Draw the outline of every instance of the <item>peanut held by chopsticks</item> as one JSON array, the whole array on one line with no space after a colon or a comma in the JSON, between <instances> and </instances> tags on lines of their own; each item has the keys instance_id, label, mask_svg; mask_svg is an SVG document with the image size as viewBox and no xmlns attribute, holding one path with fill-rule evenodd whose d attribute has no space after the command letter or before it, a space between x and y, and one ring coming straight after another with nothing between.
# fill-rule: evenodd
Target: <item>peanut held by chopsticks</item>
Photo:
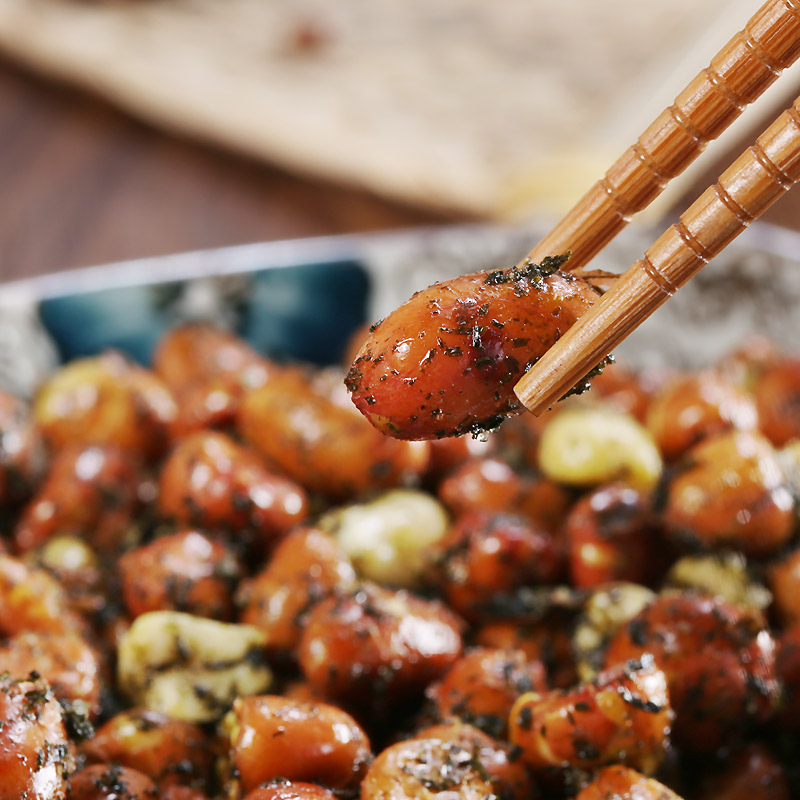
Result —
<instances>
[{"instance_id":1,"label":"peanut held by chopsticks","mask_svg":"<svg viewBox=\"0 0 800 800\"><path fill-rule=\"evenodd\" d=\"M560 270L567 256L558 256L535 264L529 260L509 269L474 273L433 285L417 294L374 327L345 379L354 403L375 427L392 436L405 439L433 439L490 429L522 408L512 389L522 375L596 301L597 293L589 283L575 275Z\"/></svg>"}]
</instances>

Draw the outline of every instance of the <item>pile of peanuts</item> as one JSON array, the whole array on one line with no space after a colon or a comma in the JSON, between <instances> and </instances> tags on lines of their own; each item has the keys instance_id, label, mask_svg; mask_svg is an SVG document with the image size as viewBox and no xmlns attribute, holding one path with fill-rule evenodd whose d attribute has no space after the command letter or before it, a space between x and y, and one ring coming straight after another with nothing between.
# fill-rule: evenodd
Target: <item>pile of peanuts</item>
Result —
<instances>
[{"instance_id":1,"label":"pile of peanuts","mask_svg":"<svg viewBox=\"0 0 800 800\"><path fill-rule=\"evenodd\" d=\"M0 800L562 800L786 800L800 795L800 554L796 536L800 495L800 361L756 340L708 371L635 373L617 364L607 368L587 395L568 399L543 417L515 416L486 437L410 442L385 437L354 408L342 382L345 370L276 364L224 331L193 323L167 333L147 370L112 350L66 364L40 387L31 404L0 391Z\"/></svg>"}]
</instances>

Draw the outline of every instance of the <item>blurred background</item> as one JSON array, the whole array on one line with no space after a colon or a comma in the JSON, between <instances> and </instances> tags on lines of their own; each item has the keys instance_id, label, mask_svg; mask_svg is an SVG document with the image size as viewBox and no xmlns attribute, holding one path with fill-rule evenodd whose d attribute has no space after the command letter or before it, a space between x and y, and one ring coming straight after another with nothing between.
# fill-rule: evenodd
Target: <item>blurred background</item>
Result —
<instances>
[{"instance_id":1,"label":"blurred background","mask_svg":"<svg viewBox=\"0 0 800 800\"><path fill-rule=\"evenodd\" d=\"M0 0L0 279L7 280L93 264L255 241L477 221L553 220L574 202L761 4L756 0L670 0L658 3L623 0L337 0ZM651 209L648 219L668 222L770 120L798 94L800 79L793 69ZM770 212L770 221L800 229L800 197L788 197Z\"/></svg>"}]
</instances>

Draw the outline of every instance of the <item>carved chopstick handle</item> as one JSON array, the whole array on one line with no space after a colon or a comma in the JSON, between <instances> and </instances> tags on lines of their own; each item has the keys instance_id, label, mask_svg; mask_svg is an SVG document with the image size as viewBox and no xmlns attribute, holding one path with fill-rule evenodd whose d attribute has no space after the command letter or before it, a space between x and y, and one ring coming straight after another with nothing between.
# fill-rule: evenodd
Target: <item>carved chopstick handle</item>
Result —
<instances>
[{"instance_id":1,"label":"carved chopstick handle","mask_svg":"<svg viewBox=\"0 0 800 800\"><path fill-rule=\"evenodd\" d=\"M690 278L800 179L800 97L722 175L716 184L705 191L684 213L613 286L517 384L515 391L522 403L534 413L541 413L561 397Z\"/></svg>"},{"instance_id":2,"label":"carved chopstick handle","mask_svg":"<svg viewBox=\"0 0 800 800\"><path fill-rule=\"evenodd\" d=\"M572 251L567 268L574 269L585 264L625 227L632 215L648 206L661 192L670 180L680 174L702 151L707 143L721 134L800 54L800 0L768 0L748 22L744 29L733 37L692 81L610 168L606 173L531 252L528 257L537 263L545 256Z\"/></svg>"}]
</instances>

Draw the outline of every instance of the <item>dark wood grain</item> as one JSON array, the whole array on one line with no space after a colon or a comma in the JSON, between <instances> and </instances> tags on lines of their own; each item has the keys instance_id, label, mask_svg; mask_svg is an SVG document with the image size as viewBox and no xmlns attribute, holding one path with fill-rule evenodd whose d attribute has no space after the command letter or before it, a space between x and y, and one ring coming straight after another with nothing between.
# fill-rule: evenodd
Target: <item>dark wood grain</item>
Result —
<instances>
[{"instance_id":1,"label":"dark wood grain","mask_svg":"<svg viewBox=\"0 0 800 800\"><path fill-rule=\"evenodd\" d=\"M151 129L85 94L40 80L0 60L0 281L97 263L248 242L434 224L449 221L444 217L388 202L366 192L299 177Z\"/></svg>"}]
</instances>

